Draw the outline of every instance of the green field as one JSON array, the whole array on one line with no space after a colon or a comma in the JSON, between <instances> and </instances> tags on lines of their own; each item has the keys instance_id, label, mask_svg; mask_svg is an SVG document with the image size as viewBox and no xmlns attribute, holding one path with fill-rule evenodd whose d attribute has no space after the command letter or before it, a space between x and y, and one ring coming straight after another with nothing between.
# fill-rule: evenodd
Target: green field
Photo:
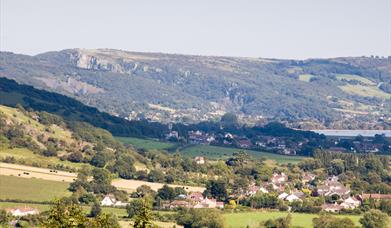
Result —
<instances>
[{"instance_id":1,"label":"green field","mask_svg":"<svg viewBox=\"0 0 391 228\"><path fill-rule=\"evenodd\" d=\"M289 156L281 155L270 153L251 150L245 150L241 149L224 147L204 145L190 145L183 147L178 147L175 143L163 142L158 141L150 139L142 139L130 137L116 137L116 139L125 144L130 144L139 149L154 150L152 149L161 150L170 150L177 149L182 155L190 157L200 156L204 156L210 159L225 159L229 157L234 153L240 151L244 151L256 158L264 158L275 161L279 163L297 163L304 158L300 156Z\"/></svg>"},{"instance_id":2,"label":"green field","mask_svg":"<svg viewBox=\"0 0 391 228\"><path fill-rule=\"evenodd\" d=\"M53 181L31 178L26 178L11 176L4 176L0 175L0 199L16 199L21 200L44 201L50 201L56 198L60 198L64 196L68 196L72 194L67 190L69 185L68 183Z\"/></svg>"},{"instance_id":3,"label":"green field","mask_svg":"<svg viewBox=\"0 0 391 228\"><path fill-rule=\"evenodd\" d=\"M227 158L236 152L240 151L244 151L252 156L256 158L264 158L268 159L273 160L279 163L297 163L303 159L303 157L297 156L288 156L269 153L257 151L232 148L221 147L205 145L193 145L187 147L180 151L183 155L192 157L197 156L204 156L211 159L223 159Z\"/></svg>"},{"instance_id":4,"label":"green field","mask_svg":"<svg viewBox=\"0 0 391 228\"><path fill-rule=\"evenodd\" d=\"M53 166L58 164L62 164L62 165L74 168L79 168L87 164L68 162L70 161L63 161L61 160L57 157L46 157L35 153L31 151L26 148L15 148L11 149L0 149L0 158L13 157L19 161L23 161L25 165L29 165L38 164L43 167L48 167L49 165Z\"/></svg>"},{"instance_id":5,"label":"green field","mask_svg":"<svg viewBox=\"0 0 391 228\"><path fill-rule=\"evenodd\" d=\"M374 82L366 78L362 77L358 75L346 74L337 74L336 77L338 80L342 80L353 81L353 80L358 81L365 84L370 85L377 85Z\"/></svg>"},{"instance_id":6,"label":"green field","mask_svg":"<svg viewBox=\"0 0 391 228\"><path fill-rule=\"evenodd\" d=\"M161 142L156 140L150 139L143 139L131 137L115 137L116 139L124 144L130 144L134 146L135 148L140 149L153 150L151 149L162 150L167 150L176 146L175 145L174 143L165 142Z\"/></svg>"},{"instance_id":7,"label":"green field","mask_svg":"<svg viewBox=\"0 0 391 228\"><path fill-rule=\"evenodd\" d=\"M257 227L261 221L265 221L269 219L275 219L281 217L286 217L288 213L286 212L268 212L255 212L233 213L226 213L223 215L225 219L228 228L239 228L248 226L253 227ZM298 226L306 228L312 227L312 219L319 216L312 214L306 214L292 213L292 226ZM356 225L360 225L359 222L360 216L352 215L338 215L338 217L347 217L351 219Z\"/></svg>"},{"instance_id":8,"label":"green field","mask_svg":"<svg viewBox=\"0 0 391 228\"><path fill-rule=\"evenodd\" d=\"M299 80L302 81L306 82L310 82L311 78L315 77L313 76L315 75L307 74L302 74L300 75L299 76Z\"/></svg>"}]
</instances>

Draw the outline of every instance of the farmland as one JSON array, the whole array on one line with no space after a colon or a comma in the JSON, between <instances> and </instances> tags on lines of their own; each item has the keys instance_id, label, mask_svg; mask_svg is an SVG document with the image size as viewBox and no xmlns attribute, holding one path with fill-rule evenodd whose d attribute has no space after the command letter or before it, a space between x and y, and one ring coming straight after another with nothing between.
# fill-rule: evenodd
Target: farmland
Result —
<instances>
[{"instance_id":1,"label":"farmland","mask_svg":"<svg viewBox=\"0 0 391 228\"><path fill-rule=\"evenodd\" d=\"M79 163L75 163L67 161L63 161L56 157L46 157L35 153L26 148L15 148L11 149L0 149L0 159L4 159L8 157L12 157L20 161L24 161L22 162L27 165L40 164L40 166L47 167L53 167L57 165L61 165L64 167L77 168L75 169L80 168L83 164Z\"/></svg>"},{"instance_id":2,"label":"farmland","mask_svg":"<svg viewBox=\"0 0 391 228\"><path fill-rule=\"evenodd\" d=\"M37 201L48 201L65 196L69 196L70 192L67 190L68 186L68 183L46 180L31 178L26 178L11 176L6 176L0 175L0 199L4 200L7 199L28 200Z\"/></svg>"},{"instance_id":3,"label":"farmland","mask_svg":"<svg viewBox=\"0 0 391 228\"><path fill-rule=\"evenodd\" d=\"M161 142L156 140L150 139L143 139L131 137L115 137L117 140L125 144L130 144L134 146L135 148L140 149L144 149L149 150L153 149L160 150L167 150L176 146L175 145L174 143L165 142Z\"/></svg>"},{"instance_id":4,"label":"farmland","mask_svg":"<svg viewBox=\"0 0 391 228\"><path fill-rule=\"evenodd\" d=\"M239 150L247 152L250 155L256 158L263 158L276 161L278 163L297 163L304 158L303 157L297 156L288 156L258 151L250 150L246 150L233 148L223 147L204 145L191 145L180 147L174 143L164 142L160 142L155 140L149 139L141 139L129 137L116 137L116 139L125 144L130 144L139 149L154 150L163 150L170 151L174 148L177 148L176 152L180 152L184 156L193 157L198 156L202 156L206 157L210 159L226 159L234 153L239 151Z\"/></svg>"},{"instance_id":5,"label":"farmland","mask_svg":"<svg viewBox=\"0 0 391 228\"><path fill-rule=\"evenodd\" d=\"M281 217L286 217L288 213L286 212L275 212L266 211L262 212L256 212L234 213L226 213L223 215L225 219L228 228L236 228L249 226L250 227L257 227L261 221L265 221L269 219L275 219ZM312 219L319 216L315 214L310 214L292 213L292 225L306 228L312 227ZM351 219L356 225L359 225L359 220L360 216L350 215L343 215L337 217L347 217Z\"/></svg>"},{"instance_id":6,"label":"farmland","mask_svg":"<svg viewBox=\"0 0 391 228\"><path fill-rule=\"evenodd\" d=\"M0 163L0 174L8 176L14 176L14 178L27 179L41 180L42 179L46 181L59 182L66 185L68 185L63 182L72 182L76 178L76 174L62 171L57 171L56 173L50 172L50 169L32 167L14 164ZM138 187L142 185L149 185L154 191L160 188L165 184L161 183L155 183L143 181L135 180L115 179L112 181L112 185L120 189L124 190L128 192L132 192ZM175 185L169 185L175 187L181 186L182 187L189 191L202 191L205 189L202 187L191 186ZM24 172L28 172L28 175L24 174Z\"/></svg>"},{"instance_id":7,"label":"farmland","mask_svg":"<svg viewBox=\"0 0 391 228\"><path fill-rule=\"evenodd\" d=\"M288 156L269 153L257 151L232 148L221 147L205 145L192 145L194 146L189 146L180 151L184 156L188 156L192 157L197 156L204 156L210 159L222 159L227 158L236 152L240 151L244 151L250 155L256 158L263 158L276 161L278 163L296 163L303 159L303 157L297 156Z\"/></svg>"}]
</instances>

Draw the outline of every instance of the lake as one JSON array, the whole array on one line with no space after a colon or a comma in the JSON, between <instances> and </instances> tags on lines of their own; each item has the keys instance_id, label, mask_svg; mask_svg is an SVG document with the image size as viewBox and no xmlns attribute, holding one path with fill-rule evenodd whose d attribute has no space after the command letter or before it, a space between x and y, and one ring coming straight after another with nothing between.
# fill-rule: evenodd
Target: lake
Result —
<instances>
[{"instance_id":1,"label":"lake","mask_svg":"<svg viewBox=\"0 0 391 228\"><path fill-rule=\"evenodd\" d=\"M325 130L311 130L317 133L326 135L327 136L339 136L354 137L360 135L368 137L372 137L376 135L377 134L385 134L387 138L388 137L391 137L391 130L340 130L329 129Z\"/></svg>"}]
</instances>

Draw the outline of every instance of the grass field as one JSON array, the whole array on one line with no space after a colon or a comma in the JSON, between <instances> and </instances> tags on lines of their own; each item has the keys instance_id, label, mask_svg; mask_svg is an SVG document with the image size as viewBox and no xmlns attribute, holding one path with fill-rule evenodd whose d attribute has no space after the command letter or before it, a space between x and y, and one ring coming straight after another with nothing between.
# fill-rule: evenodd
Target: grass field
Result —
<instances>
[{"instance_id":1,"label":"grass field","mask_svg":"<svg viewBox=\"0 0 391 228\"><path fill-rule=\"evenodd\" d=\"M71 194L67 189L69 184L68 183L53 181L31 178L26 178L11 176L4 176L0 175L0 199L17 199L22 200L45 201L50 201L55 198L59 198L64 196L68 196Z\"/></svg>"},{"instance_id":2,"label":"grass field","mask_svg":"<svg viewBox=\"0 0 391 228\"><path fill-rule=\"evenodd\" d=\"M0 149L0 158L13 157L19 160L23 160L25 165L39 164L44 167L48 167L48 165L54 166L54 165L58 164L62 164L62 165L74 168L79 168L84 165L86 165L87 164L79 163L74 163L67 161L61 161L59 158L55 157L47 157L37 154L35 154L31 151L26 148L15 148L11 149Z\"/></svg>"},{"instance_id":3,"label":"grass field","mask_svg":"<svg viewBox=\"0 0 391 228\"><path fill-rule=\"evenodd\" d=\"M253 227L257 227L261 221L265 221L269 219L275 219L281 217L286 217L288 213L286 212L247 212L243 213L226 213L223 215L225 219L227 227L232 228L239 228L248 226ZM306 228L312 227L312 219L319 216L312 214L306 214L292 213L292 226L298 226ZM359 222L360 216L352 215L338 215L338 217L347 217L351 219L356 225L360 225Z\"/></svg>"},{"instance_id":4,"label":"grass field","mask_svg":"<svg viewBox=\"0 0 391 228\"><path fill-rule=\"evenodd\" d=\"M366 78L362 77L358 75L346 74L337 74L336 77L338 80L342 80L353 81L353 80L358 81L365 84L370 85L377 85L374 82Z\"/></svg>"},{"instance_id":5,"label":"grass field","mask_svg":"<svg viewBox=\"0 0 391 228\"><path fill-rule=\"evenodd\" d=\"M125 144L130 144L137 148L138 149L144 149L149 150L153 149L160 150L167 150L175 146L175 144L173 143L165 142L161 142L156 140L150 139L143 139L131 137L115 137L117 140Z\"/></svg>"},{"instance_id":6,"label":"grass field","mask_svg":"<svg viewBox=\"0 0 391 228\"><path fill-rule=\"evenodd\" d=\"M358 84L356 85L346 84L348 85L339 86L344 92L356 95L367 97L376 97L384 99L388 99L391 98L391 94L384 92L377 87L375 86L366 85L362 85Z\"/></svg>"},{"instance_id":7,"label":"grass field","mask_svg":"<svg viewBox=\"0 0 391 228\"><path fill-rule=\"evenodd\" d=\"M204 145L190 145L182 148L178 147L179 152L185 156L193 157L198 156L204 156L210 159L226 159L234 153L242 150L257 158L263 157L270 160L273 160L279 163L297 163L304 158L303 157L297 156L288 156L269 153L257 151L223 147ZM165 142L161 142L150 139L143 139L128 137L116 137L116 139L125 144L130 144L137 148L141 148L149 150L155 149L158 150L168 150L177 147L177 145L173 143Z\"/></svg>"},{"instance_id":8,"label":"grass field","mask_svg":"<svg viewBox=\"0 0 391 228\"><path fill-rule=\"evenodd\" d=\"M269 153L257 151L249 150L245 150L233 148L219 147L215 146L203 145L195 145L184 148L186 149L182 150L181 149L181 153L186 156L192 156L190 157L199 156L204 156L211 159L222 159L226 158L230 156L235 152L244 151L256 158L260 158L262 157L268 159L273 160L279 163L297 163L304 158L303 157L297 156L288 156Z\"/></svg>"},{"instance_id":9,"label":"grass field","mask_svg":"<svg viewBox=\"0 0 391 228\"><path fill-rule=\"evenodd\" d=\"M307 74L302 74L300 75L299 76L299 80L302 81L306 82L310 82L311 78L315 77L313 76L315 75Z\"/></svg>"}]
</instances>

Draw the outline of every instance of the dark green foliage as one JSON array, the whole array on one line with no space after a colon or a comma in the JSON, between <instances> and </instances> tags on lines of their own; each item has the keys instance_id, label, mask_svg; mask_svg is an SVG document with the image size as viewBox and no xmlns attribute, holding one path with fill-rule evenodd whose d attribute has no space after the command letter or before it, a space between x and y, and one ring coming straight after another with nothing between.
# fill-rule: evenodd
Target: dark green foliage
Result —
<instances>
[{"instance_id":1,"label":"dark green foliage","mask_svg":"<svg viewBox=\"0 0 391 228\"><path fill-rule=\"evenodd\" d=\"M158 190L157 195L159 197L163 200L171 200L175 199L175 198L177 195L176 190L175 192L174 188L170 187L167 185L163 185L163 187L162 188Z\"/></svg>"},{"instance_id":2,"label":"dark green foliage","mask_svg":"<svg viewBox=\"0 0 391 228\"><path fill-rule=\"evenodd\" d=\"M90 214L88 214L92 217L96 217L101 214L102 210L99 203L97 202L95 202L91 208Z\"/></svg>"},{"instance_id":3,"label":"dark green foliage","mask_svg":"<svg viewBox=\"0 0 391 228\"><path fill-rule=\"evenodd\" d=\"M353 222L348 218L339 218L329 215L321 215L320 217L316 218L313 219L313 222L314 228L355 228L355 226Z\"/></svg>"},{"instance_id":4,"label":"dark green foliage","mask_svg":"<svg viewBox=\"0 0 391 228\"><path fill-rule=\"evenodd\" d=\"M382 211L376 210L371 210L367 212L366 212L360 220L361 225L362 223L363 228L386 228L388 225L389 219L387 215L387 214L380 212Z\"/></svg>"},{"instance_id":5,"label":"dark green foliage","mask_svg":"<svg viewBox=\"0 0 391 228\"><path fill-rule=\"evenodd\" d=\"M132 218L137 215L139 211L140 211L144 204L144 199L135 199L131 201L130 201L128 205L127 204L126 209L128 216L128 218Z\"/></svg>"},{"instance_id":6,"label":"dark green foliage","mask_svg":"<svg viewBox=\"0 0 391 228\"><path fill-rule=\"evenodd\" d=\"M150 123L146 121L129 121L116 117L110 115L106 113L100 112L95 108L84 105L80 102L68 97L54 93L36 89L30 86L22 85L17 84L15 81L4 78L0 78L0 92L2 99L0 99L0 104L14 106L21 102L24 108L31 108L37 111L43 111L61 116L68 121L78 121L71 125L77 131L82 131L86 125L79 122L86 122L96 127L100 127L109 131L115 135L122 136L147 136L160 138L167 132L167 128L159 123ZM41 120L45 123L58 123L58 120L49 115L45 115ZM15 97L15 94L22 98L17 103L12 99L5 99ZM88 127L82 135L83 137L88 138ZM83 126L78 126L80 124Z\"/></svg>"},{"instance_id":7,"label":"dark green foliage","mask_svg":"<svg viewBox=\"0 0 391 228\"><path fill-rule=\"evenodd\" d=\"M218 210L212 209L183 209L179 211L179 212L176 220L179 225L183 225L186 228L201 228L205 227L212 228L223 228L224 226L224 221L221 214Z\"/></svg>"},{"instance_id":8,"label":"dark green foliage","mask_svg":"<svg viewBox=\"0 0 391 228\"><path fill-rule=\"evenodd\" d=\"M216 199L221 201L225 201L227 198L228 197L227 192L227 184L222 180L210 180L207 184L204 193L204 195L208 197L212 197Z\"/></svg>"},{"instance_id":9,"label":"dark green foliage","mask_svg":"<svg viewBox=\"0 0 391 228\"><path fill-rule=\"evenodd\" d=\"M287 217L284 218L270 219L266 221L261 223L261 226L267 228L290 228L291 226L291 222L292 218L290 214L288 214Z\"/></svg>"}]
</instances>

